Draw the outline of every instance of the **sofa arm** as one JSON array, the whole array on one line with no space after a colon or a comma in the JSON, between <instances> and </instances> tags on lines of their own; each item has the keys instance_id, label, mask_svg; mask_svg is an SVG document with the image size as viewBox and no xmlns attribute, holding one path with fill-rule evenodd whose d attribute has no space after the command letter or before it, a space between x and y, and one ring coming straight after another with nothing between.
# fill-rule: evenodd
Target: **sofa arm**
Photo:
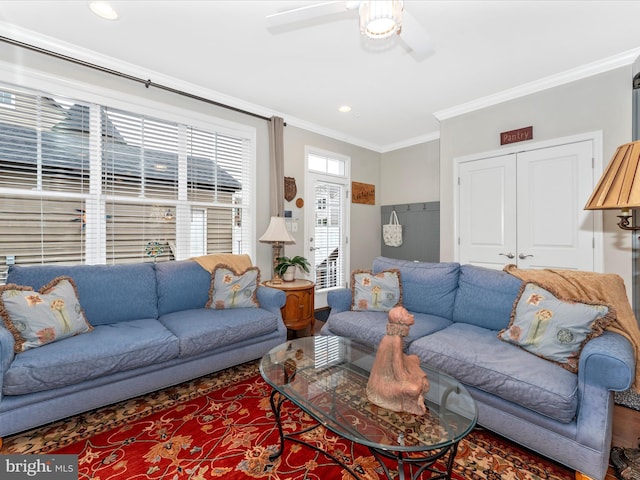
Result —
<instances>
[{"instance_id":1,"label":"sofa arm","mask_svg":"<svg viewBox=\"0 0 640 480\"><path fill-rule=\"evenodd\" d=\"M330 308L332 313L335 312L347 311L351 309L352 299L352 293L351 289L347 288L339 288L334 290L330 290L327 295L327 303Z\"/></svg>"},{"instance_id":2,"label":"sofa arm","mask_svg":"<svg viewBox=\"0 0 640 480\"><path fill-rule=\"evenodd\" d=\"M602 335L587 342L580 356L578 376L579 402L576 421L576 441L599 452L607 452L610 446L613 410L613 391L622 391L628 389L633 381L635 373L635 361L634 352L630 343L625 337L616 333L605 331Z\"/></svg>"},{"instance_id":3,"label":"sofa arm","mask_svg":"<svg viewBox=\"0 0 640 480\"><path fill-rule=\"evenodd\" d=\"M8 370L15 356L14 349L14 343L15 343L13 335L4 327L0 326L0 399L2 398L3 380L5 372Z\"/></svg>"},{"instance_id":4,"label":"sofa arm","mask_svg":"<svg viewBox=\"0 0 640 480\"><path fill-rule=\"evenodd\" d=\"M631 344L625 337L616 333L605 331L602 335L589 341L581 352L578 371L580 388L582 391L585 385L597 386L614 391L623 391L631 387L635 374L635 355Z\"/></svg>"},{"instance_id":5,"label":"sofa arm","mask_svg":"<svg viewBox=\"0 0 640 480\"><path fill-rule=\"evenodd\" d=\"M258 301L261 307L278 315L279 317L281 314L281 308L286 304L286 294L282 291L274 288L263 286L259 286L256 293Z\"/></svg>"}]
</instances>

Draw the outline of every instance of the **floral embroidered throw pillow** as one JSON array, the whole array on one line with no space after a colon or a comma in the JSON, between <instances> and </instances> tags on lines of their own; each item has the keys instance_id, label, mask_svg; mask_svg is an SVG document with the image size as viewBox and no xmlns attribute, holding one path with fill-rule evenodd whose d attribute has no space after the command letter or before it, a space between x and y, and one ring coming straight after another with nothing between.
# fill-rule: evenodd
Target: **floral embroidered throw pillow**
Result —
<instances>
[{"instance_id":1,"label":"floral embroidered throw pillow","mask_svg":"<svg viewBox=\"0 0 640 480\"><path fill-rule=\"evenodd\" d=\"M10 284L0 287L0 313L6 327L12 334L15 340L14 352L18 353L82 333L90 332L93 328L86 318L79 301L75 284L71 278L63 276L55 279L37 292L30 287Z\"/></svg>"},{"instance_id":2,"label":"floral embroidered throw pillow","mask_svg":"<svg viewBox=\"0 0 640 480\"><path fill-rule=\"evenodd\" d=\"M516 301L509 326L499 332L498 338L518 346L536 355L559 364L568 371L577 372L580 354L587 341L602 334L608 321L605 317L609 311L607 306L564 301L557 298L550 292L533 283L527 283L523 288L520 296Z\"/></svg>"},{"instance_id":3,"label":"floral embroidered throw pillow","mask_svg":"<svg viewBox=\"0 0 640 480\"><path fill-rule=\"evenodd\" d=\"M209 300L206 305L206 308L219 309L244 308L256 308L260 306L256 296L257 289L260 282L260 272L259 267L250 267L240 274L227 265L220 264L215 267L212 273L212 280L209 295Z\"/></svg>"},{"instance_id":4,"label":"floral embroidered throw pillow","mask_svg":"<svg viewBox=\"0 0 640 480\"><path fill-rule=\"evenodd\" d=\"M374 311L387 312L397 305L401 305L401 288L400 271L396 269L389 269L375 274L370 271L358 270L352 272L351 284L352 288L352 301L351 310L356 311Z\"/></svg>"}]
</instances>

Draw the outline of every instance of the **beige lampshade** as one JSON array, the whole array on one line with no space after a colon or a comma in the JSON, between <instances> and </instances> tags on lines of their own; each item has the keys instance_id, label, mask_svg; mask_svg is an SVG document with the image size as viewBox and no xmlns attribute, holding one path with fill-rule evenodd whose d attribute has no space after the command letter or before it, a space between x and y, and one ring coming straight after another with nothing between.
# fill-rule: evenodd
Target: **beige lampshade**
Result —
<instances>
[{"instance_id":1,"label":"beige lampshade","mask_svg":"<svg viewBox=\"0 0 640 480\"><path fill-rule=\"evenodd\" d=\"M259 239L260 242L268 243L272 243L295 244L295 240L291 235L287 229L284 217L276 217L272 216L268 227L264 234Z\"/></svg>"},{"instance_id":2,"label":"beige lampshade","mask_svg":"<svg viewBox=\"0 0 640 480\"><path fill-rule=\"evenodd\" d=\"M640 207L640 141L635 141L618 147L585 207L586 210L623 209Z\"/></svg>"}]
</instances>

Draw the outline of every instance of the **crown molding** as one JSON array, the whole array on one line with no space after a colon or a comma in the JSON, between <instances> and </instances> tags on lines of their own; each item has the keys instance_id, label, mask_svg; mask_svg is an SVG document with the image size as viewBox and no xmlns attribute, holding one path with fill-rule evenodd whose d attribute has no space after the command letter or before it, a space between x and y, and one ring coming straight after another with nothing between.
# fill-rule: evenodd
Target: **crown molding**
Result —
<instances>
[{"instance_id":1,"label":"crown molding","mask_svg":"<svg viewBox=\"0 0 640 480\"><path fill-rule=\"evenodd\" d=\"M378 153L382 153L382 146L354 137L347 135L342 132L318 125L299 118L287 115L286 118L287 125L291 125L305 130L314 133L321 135L359 147L367 149Z\"/></svg>"},{"instance_id":2,"label":"crown molding","mask_svg":"<svg viewBox=\"0 0 640 480\"><path fill-rule=\"evenodd\" d=\"M531 82L494 94L479 98L460 105L434 112L434 116L440 121L468 113L514 99L579 80L624 66L633 64L640 54L640 47L628 51L557 74L553 75Z\"/></svg>"},{"instance_id":3,"label":"crown molding","mask_svg":"<svg viewBox=\"0 0 640 480\"><path fill-rule=\"evenodd\" d=\"M436 132L433 132L423 135L411 138L398 142L390 144L385 145L381 147L381 153L386 153L397 150L425 143L436 140L440 139L440 131Z\"/></svg>"}]
</instances>

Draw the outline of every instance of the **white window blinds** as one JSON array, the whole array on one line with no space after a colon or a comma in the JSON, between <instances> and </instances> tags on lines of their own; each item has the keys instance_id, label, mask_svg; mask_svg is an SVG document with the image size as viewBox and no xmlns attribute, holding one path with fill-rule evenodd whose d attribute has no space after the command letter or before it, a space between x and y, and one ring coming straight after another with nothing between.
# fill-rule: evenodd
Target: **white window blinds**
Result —
<instances>
[{"instance_id":1,"label":"white window blinds","mask_svg":"<svg viewBox=\"0 0 640 480\"><path fill-rule=\"evenodd\" d=\"M315 261L316 285L318 289L330 288L344 285L344 275L343 268L344 250L343 239L345 235L343 228L343 211L344 185L318 181L315 187L315 201L316 209L315 213L316 223L314 231L315 245Z\"/></svg>"},{"instance_id":2,"label":"white window blinds","mask_svg":"<svg viewBox=\"0 0 640 480\"><path fill-rule=\"evenodd\" d=\"M177 123L158 120L141 115L116 109L101 108L102 136L102 190L106 203L106 263L135 262L150 258L156 261L175 259L171 246L176 244L176 208L179 195L179 127Z\"/></svg>"},{"instance_id":3,"label":"white window blinds","mask_svg":"<svg viewBox=\"0 0 640 480\"><path fill-rule=\"evenodd\" d=\"M194 204L205 207L206 218L207 240L206 250L210 253L222 253L226 251L230 242L233 246L233 253L247 252L252 242L247 222L252 190L251 170L247 168L246 162L239 162L238 159L245 158L249 153L248 149L250 145L243 139L219 133L209 132L195 128L189 128L187 134L187 199Z\"/></svg>"}]
</instances>

